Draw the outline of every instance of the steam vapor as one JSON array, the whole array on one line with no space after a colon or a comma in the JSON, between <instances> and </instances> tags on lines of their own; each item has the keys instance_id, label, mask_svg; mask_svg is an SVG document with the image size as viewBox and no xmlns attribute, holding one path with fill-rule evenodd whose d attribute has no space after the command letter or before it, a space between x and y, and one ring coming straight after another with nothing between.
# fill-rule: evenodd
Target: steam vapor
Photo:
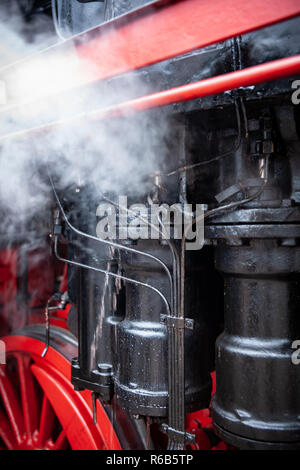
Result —
<instances>
[{"instance_id":1,"label":"steam vapor","mask_svg":"<svg viewBox=\"0 0 300 470\"><path fill-rule=\"evenodd\" d=\"M6 231L12 234L43 214L53 201L45 169L46 164L55 177L56 183L61 191L74 187L88 186L95 191L95 199L105 192L137 196L145 194L149 182L148 175L158 169L158 162L164 160L167 152L165 137L167 133L166 125L152 125L157 116L140 114L137 118L120 119L102 123L91 123L83 120L72 126L66 126L35 138L2 141L0 149L0 194L1 210L4 215ZM45 64L42 55L36 55L33 61L24 61L21 67L15 67L14 63L58 42L53 30L51 18L44 15L36 15L33 22L25 23L15 2L5 1L1 4L0 29L0 80L4 78L7 96L7 101L0 109L1 128L0 137L13 131L33 127L98 107L105 107L113 103L125 101L129 90L137 96L147 93L147 86L134 75L122 80L122 86L114 86L113 80L100 88L96 84L84 90L78 86L88 70L82 70L73 44L65 55L52 53ZM51 69L51 81L47 72Z\"/></svg>"}]
</instances>

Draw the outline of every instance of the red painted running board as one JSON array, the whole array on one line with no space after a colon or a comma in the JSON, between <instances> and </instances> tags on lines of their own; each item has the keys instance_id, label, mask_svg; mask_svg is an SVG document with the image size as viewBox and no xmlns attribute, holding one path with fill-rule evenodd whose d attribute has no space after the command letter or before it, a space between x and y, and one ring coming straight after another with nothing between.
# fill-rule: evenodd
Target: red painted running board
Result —
<instances>
[{"instance_id":1,"label":"red painted running board","mask_svg":"<svg viewBox=\"0 0 300 470\"><path fill-rule=\"evenodd\" d=\"M232 0L184 0L174 1L160 0L63 42L18 63L9 65L0 70L0 78L7 81L7 88L13 81L13 75L23 77L23 71L43 69L43 75L49 83L56 82L58 73L54 58L63 58L68 64L68 59L74 58L74 47L79 60L78 70L73 72L73 80L67 80L62 89L58 89L57 93L76 87L117 75L174 57L281 21L300 15L300 0L294 0Z\"/></svg>"},{"instance_id":2,"label":"red painted running board","mask_svg":"<svg viewBox=\"0 0 300 470\"><path fill-rule=\"evenodd\" d=\"M183 0L170 2L158 2L161 6L156 8L153 6L142 8L140 14L133 13L126 16L126 23L121 19L95 29L82 35L78 44L78 53L85 66L92 66L92 80L99 80L158 62L212 44L291 18L300 14L300 0L245 0L238 2L234 0Z\"/></svg>"}]
</instances>

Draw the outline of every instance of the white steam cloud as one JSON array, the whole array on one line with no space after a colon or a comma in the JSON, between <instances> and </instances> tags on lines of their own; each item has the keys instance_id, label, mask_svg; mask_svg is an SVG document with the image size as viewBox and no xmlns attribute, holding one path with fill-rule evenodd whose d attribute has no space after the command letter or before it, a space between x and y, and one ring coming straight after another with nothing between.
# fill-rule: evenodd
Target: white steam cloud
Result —
<instances>
[{"instance_id":1,"label":"white steam cloud","mask_svg":"<svg viewBox=\"0 0 300 470\"><path fill-rule=\"evenodd\" d=\"M163 161L167 153L166 137L168 129L163 119L157 120L160 113L140 114L135 117L98 122L81 119L74 124L57 128L36 138L2 139L6 134L23 129L27 129L94 109L103 108L117 102L122 102L131 94L138 96L147 93L147 86L133 74L122 80L122 86L113 86L114 82L90 86L84 91L78 87L89 71L83 68L71 46L66 54L51 53L46 63L41 55L36 55L34 60L24 61L21 66L8 65L55 43L57 39L51 29L51 19L38 14L33 22L25 25L13 2L4 2L0 9L0 80L4 78L8 102L0 108L0 208L6 216L6 230L12 233L20 222L25 223L33 218L44 214L52 199L49 183L45 169L46 163L55 176L59 189L65 189L75 185L79 188L86 185L98 192L108 192L116 194L141 195L147 193L148 175L158 169L158 162Z\"/></svg>"}]
</instances>

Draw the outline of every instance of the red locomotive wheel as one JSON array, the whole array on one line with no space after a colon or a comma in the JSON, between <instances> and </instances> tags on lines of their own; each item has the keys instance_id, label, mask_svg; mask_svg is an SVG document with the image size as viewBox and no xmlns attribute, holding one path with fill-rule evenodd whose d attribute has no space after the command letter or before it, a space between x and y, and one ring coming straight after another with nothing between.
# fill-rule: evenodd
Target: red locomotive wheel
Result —
<instances>
[{"instance_id":1,"label":"red locomotive wheel","mask_svg":"<svg viewBox=\"0 0 300 470\"><path fill-rule=\"evenodd\" d=\"M34 325L3 339L6 345L6 364L0 366L0 449L22 450L27 449L46 449L50 450L85 449L93 450L102 449L122 449L121 445L108 414L112 415L115 420L115 413L107 413L103 407L97 401L97 426L93 425L91 393L87 391L81 392L75 392L70 381L70 360L77 355L77 343L72 334L52 326L51 345L44 359L40 356L44 348L44 329L39 325ZM129 444L125 444L125 448L130 448Z\"/></svg>"}]
</instances>

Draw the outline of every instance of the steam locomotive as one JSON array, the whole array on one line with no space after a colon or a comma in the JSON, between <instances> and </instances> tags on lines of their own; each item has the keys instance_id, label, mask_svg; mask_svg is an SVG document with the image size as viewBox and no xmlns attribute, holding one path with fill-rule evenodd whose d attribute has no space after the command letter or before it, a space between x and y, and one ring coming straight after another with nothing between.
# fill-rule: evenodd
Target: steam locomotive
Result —
<instances>
[{"instance_id":1,"label":"steam locomotive","mask_svg":"<svg viewBox=\"0 0 300 470\"><path fill-rule=\"evenodd\" d=\"M297 0L282 2L244 2L234 7L232 2L217 1L213 12L209 3L192 0L147 2L124 0L88 1L55 0L22 6L27 22L33 14L48 14L62 43L60 48L74 42L83 61L99 62L94 73L100 77L85 87L100 96L118 96L104 111L89 110L80 118L89 121L83 132L84 140L97 141L93 149L81 147L82 159L88 162L96 147L100 169L89 168L98 178L87 177L86 166L74 158L73 172L67 168L68 184L64 186L53 162L60 157L57 149L43 173L50 192L48 210L32 217L12 233L2 228L0 242L0 310L2 345L6 353L6 363L0 366L0 449L159 449L163 450L260 449L300 449L300 314L300 110L297 97L299 82L300 9ZM190 216L190 229L201 220L202 240L200 249L186 249L186 227L180 221L181 237L177 233L177 215ZM211 43L176 52L177 42L198 38L197 27L217 36ZM114 235L106 237L96 229L108 212L98 213L101 203L115 213ZM119 147L134 155L133 172L125 183L121 167L126 167ZM128 224L141 230L155 225L155 237L121 235ZM13 138L34 139L34 134L47 130L48 121L39 128L18 130ZM171 31L167 49L161 35L146 36L157 26ZM118 56L124 45L114 48L120 36L129 44L126 58ZM193 84L213 89L201 94L195 86L188 98L179 99ZM148 44L145 54L158 56L140 63L138 48ZM97 53L97 41L102 42L108 34L107 55ZM79 152L75 133L68 145L72 156ZM136 96L136 82L148 89L146 98ZM116 160L112 184L105 164ZM161 90L175 90L178 96L172 101L167 92L159 102ZM202 22L193 30L192 17L202 14ZM98 148L97 138L100 131L109 136ZM165 220L165 207L178 209ZM141 32L141 44L134 43L139 24ZM186 27L184 36L174 34L178 26ZM119 205L120 196L128 196L128 206ZM155 220L150 216L154 206L161 209ZM230 20L236 7L236 33ZM232 78L232 84L220 85L222 77ZM54 140L58 124L49 123ZM136 185L138 168L143 174L142 182ZM107 63L116 73L103 73ZM119 106L120 94L128 112ZM274 70L262 68L274 63ZM186 17L192 24L181 25ZM195 208L201 204L200 216ZM257 72L262 78L251 78Z\"/></svg>"}]
</instances>

